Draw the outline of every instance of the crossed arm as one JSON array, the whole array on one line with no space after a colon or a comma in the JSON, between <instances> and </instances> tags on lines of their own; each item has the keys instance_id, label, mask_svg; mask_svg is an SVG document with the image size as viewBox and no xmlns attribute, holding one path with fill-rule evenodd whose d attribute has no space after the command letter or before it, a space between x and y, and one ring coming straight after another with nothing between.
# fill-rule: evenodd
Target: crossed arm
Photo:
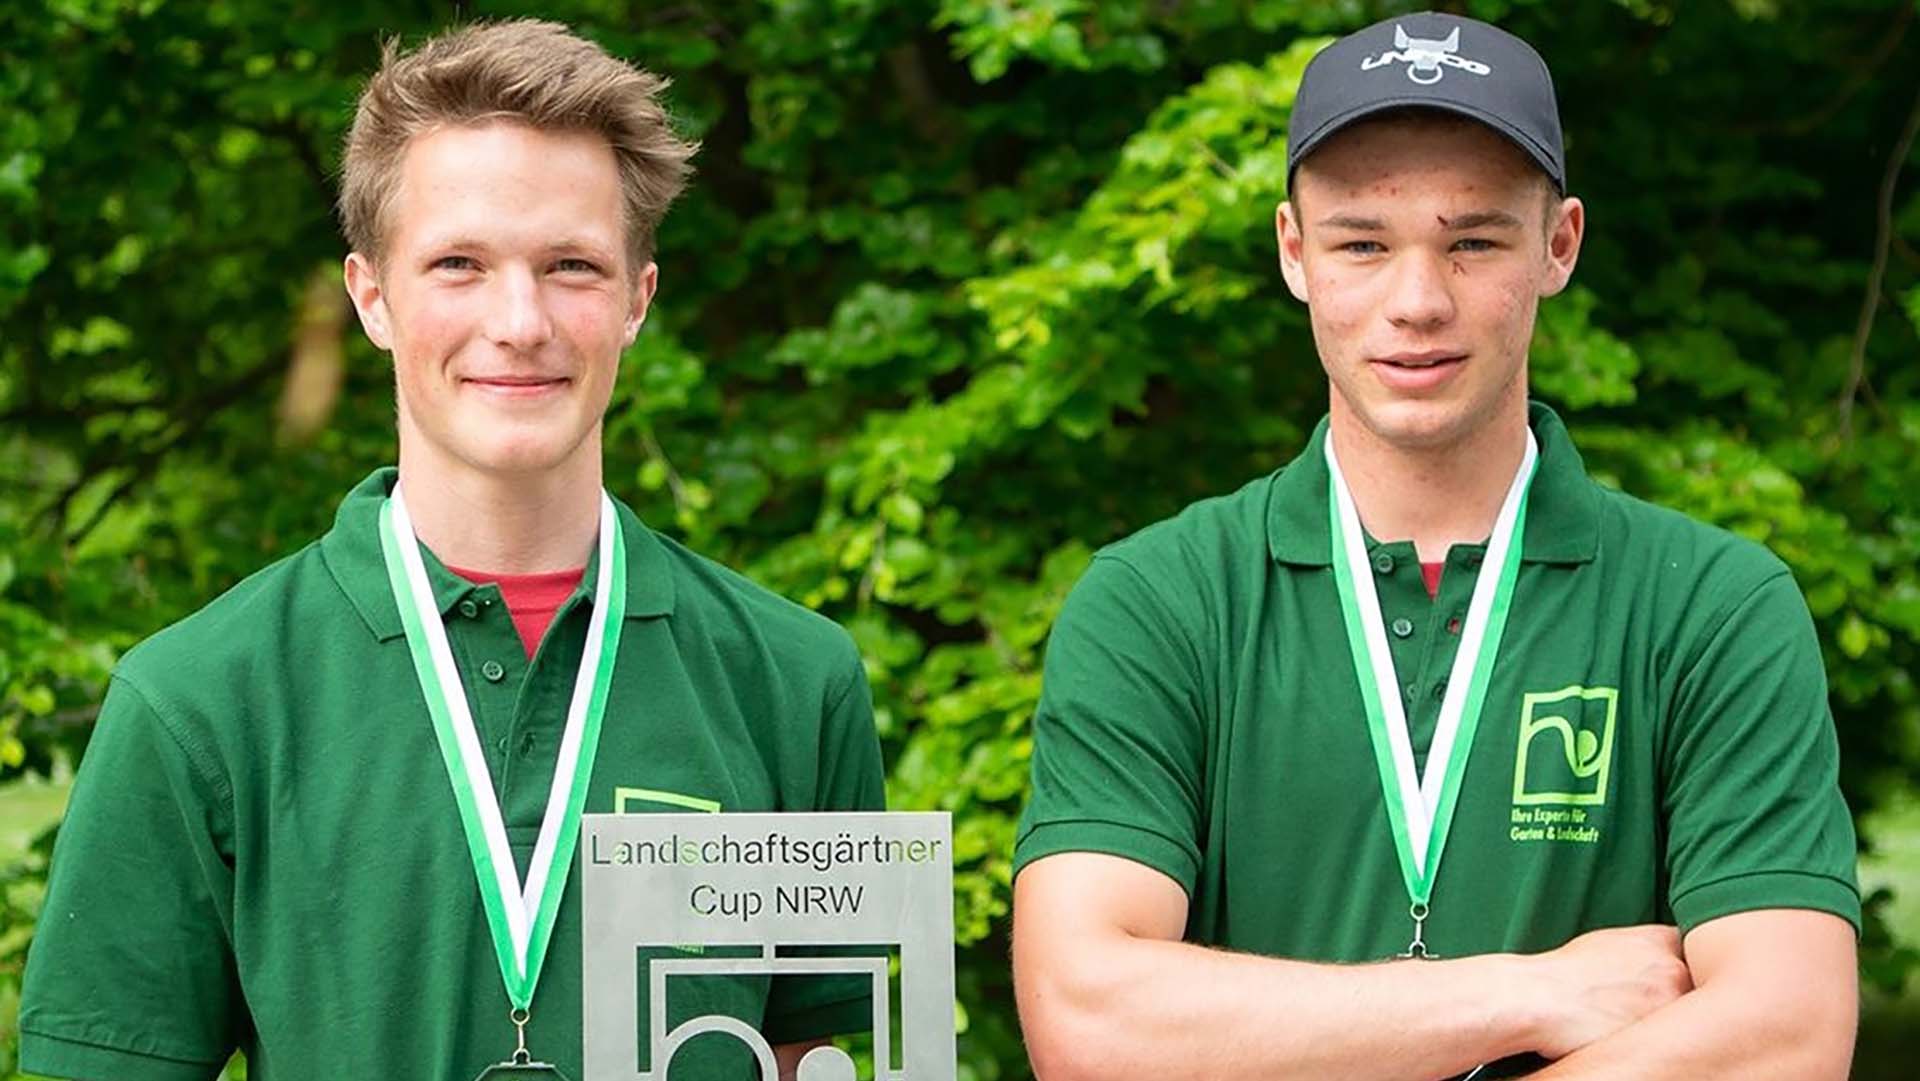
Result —
<instances>
[{"instance_id":1,"label":"crossed arm","mask_svg":"<svg viewBox=\"0 0 1920 1081\"><path fill-rule=\"evenodd\" d=\"M1593 932L1549 953L1333 966L1238 954L1182 943L1188 901L1180 885L1139 863L1089 852L1044 857L1023 870L1015 885L1014 958L1017 997L1028 1047L1040 1081L1088 1081L1124 1075L1214 1081L1339 1077L1359 1081L1447 1078L1506 1056L1532 1051L1559 1061L1536 1077L1558 1081L1605 1077L1715 1079L1844 1079L1851 1056L1856 1014L1855 936L1844 919L1813 911L1769 910L1726 917L1697 927L1683 942L1671 927L1636 927Z\"/></svg>"}]
</instances>

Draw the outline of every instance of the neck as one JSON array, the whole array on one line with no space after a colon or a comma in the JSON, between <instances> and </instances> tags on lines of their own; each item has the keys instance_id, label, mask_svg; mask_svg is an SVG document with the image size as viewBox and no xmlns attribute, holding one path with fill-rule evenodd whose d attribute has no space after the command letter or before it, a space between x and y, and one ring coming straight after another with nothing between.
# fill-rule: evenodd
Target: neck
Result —
<instances>
[{"instance_id":1,"label":"neck","mask_svg":"<svg viewBox=\"0 0 1920 1081\"><path fill-rule=\"evenodd\" d=\"M572 570L585 565L595 545L599 527L601 472L597 455L575 455L583 461L545 472L500 476L462 465L454 467L430 453L412 453L403 437L399 467L407 508L419 539L443 564L499 574L526 574Z\"/></svg>"},{"instance_id":2,"label":"neck","mask_svg":"<svg viewBox=\"0 0 1920 1081\"><path fill-rule=\"evenodd\" d=\"M1430 447L1408 448L1389 443L1363 425L1335 395L1328 430L1362 524L1373 537L1382 541L1412 540L1421 562L1441 562L1452 545L1483 543L1489 536L1514 476L1524 457L1527 426L1525 409L1504 411L1500 419L1456 442Z\"/></svg>"}]
</instances>

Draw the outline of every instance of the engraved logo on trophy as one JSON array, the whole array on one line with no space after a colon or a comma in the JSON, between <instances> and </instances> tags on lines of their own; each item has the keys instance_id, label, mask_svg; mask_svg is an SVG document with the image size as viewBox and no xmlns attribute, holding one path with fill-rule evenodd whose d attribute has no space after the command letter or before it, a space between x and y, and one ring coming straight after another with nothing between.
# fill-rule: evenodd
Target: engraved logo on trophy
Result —
<instances>
[{"instance_id":1,"label":"engraved logo on trophy","mask_svg":"<svg viewBox=\"0 0 1920 1081\"><path fill-rule=\"evenodd\" d=\"M751 1059L760 1081L778 1081L772 1039L757 1025L759 1005L790 998L814 1004L864 1000L873 1038L874 1081L951 1081L955 1078L951 842L948 815L884 813L748 814L584 815L582 833L583 1056L587 1081L668 1081L685 1062L701 1055ZM836 1047L811 1050L799 1063L798 1081L855 1081L855 1061Z\"/></svg>"}]
</instances>

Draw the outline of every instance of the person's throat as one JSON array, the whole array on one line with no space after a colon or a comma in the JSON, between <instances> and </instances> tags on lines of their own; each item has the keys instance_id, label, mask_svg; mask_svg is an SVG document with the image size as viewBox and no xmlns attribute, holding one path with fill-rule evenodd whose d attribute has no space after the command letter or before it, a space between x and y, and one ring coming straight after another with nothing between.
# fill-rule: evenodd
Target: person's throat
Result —
<instances>
[{"instance_id":1,"label":"person's throat","mask_svg":"<svg viewBox=\"0 0 1920 1081\"><path fill-rule=\"evenodd\" d=\"M1359 425L1344 425L1334 421L1329 433L1363 527L1379 542L1411 541L1421 563L1442 563L1453 545L1486 543L1525 454L1526 430L1524 419L1511 433L1501 432L1442 450L1409 452L1355 430Z\"/></svg>"},{"instance_id":2,"label":"person's throat","mask_svg":"<svg viewBox=\"0 0 1920 1081\"><path fill-rule=\"evenodd\" d=\"M418 538L444 565L483 569L494 574L521 575L567 571L583 567L594 549L600 526L601 477L597 458L590 460L591 469L562 469L503 477L472 470L438 468L409 451L403 439L399 480Z\"/></svg>"}]
</instances>

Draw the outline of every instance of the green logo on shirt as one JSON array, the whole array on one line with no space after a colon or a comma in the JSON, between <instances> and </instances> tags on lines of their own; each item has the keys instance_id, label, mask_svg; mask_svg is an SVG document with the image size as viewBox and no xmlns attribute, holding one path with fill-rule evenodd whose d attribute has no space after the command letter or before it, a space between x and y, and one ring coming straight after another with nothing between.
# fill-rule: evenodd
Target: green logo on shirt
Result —
<instances>
[{"instance_id":1,"label":"green logo on shirt","mask_svg":"<svg viewBox=\"0 0 1920 1081\"><path fill-rule=\"evenodd\" d=\"M628 814L633 804L663 805L686 811L717 813L723 809L718 801L668 791L633 787L614 787L614 814Z\"/></svg>"},{"instance_id":2,"label":"green logo on shirt","mask_svg":"<svg viewBox=\"0 0 1920 1081\"><path fill-rule=\"evenodd\" d=\"M1551 692L1530 692L1523 696L1516 756L1513 795L1514 805L1552 804L1597 806L1605 804L1613 750L1618 691L1614 687L1588 688L1575 685Z\"/></svg>"}]
</instances>

